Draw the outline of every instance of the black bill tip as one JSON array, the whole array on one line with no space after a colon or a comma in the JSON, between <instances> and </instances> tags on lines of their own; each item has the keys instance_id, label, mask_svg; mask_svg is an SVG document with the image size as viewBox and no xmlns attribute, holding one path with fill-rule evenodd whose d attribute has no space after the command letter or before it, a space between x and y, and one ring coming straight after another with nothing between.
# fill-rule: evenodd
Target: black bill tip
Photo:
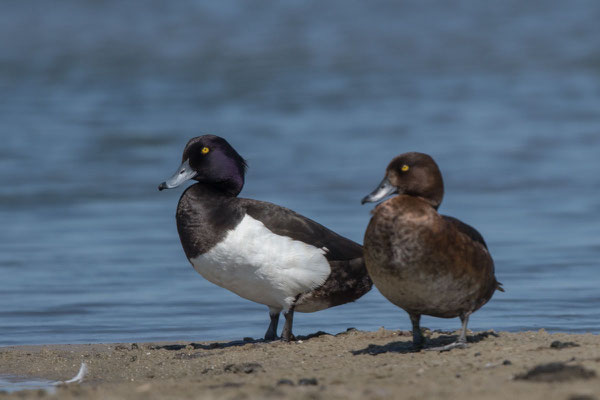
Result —
<instances>
[{"instance_id":1,"label":"black bill tip","mask_svg":"<svg viewBox=\"0 0 600 400\"><path fill-rule=\"evenodd\" d=\"M168 188L166 182L162 182L158 187L158 190L161 191Z\"/></svg>"}]
</instances>

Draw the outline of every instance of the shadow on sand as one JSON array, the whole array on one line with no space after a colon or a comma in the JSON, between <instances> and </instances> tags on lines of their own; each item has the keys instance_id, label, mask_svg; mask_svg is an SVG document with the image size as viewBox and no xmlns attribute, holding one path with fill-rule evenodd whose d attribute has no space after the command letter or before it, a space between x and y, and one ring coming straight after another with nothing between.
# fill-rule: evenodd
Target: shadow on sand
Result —
<instances>
[{"instance_id":1,"label":"shadow on sand","mask_svg":"<svg viewBox=\"0 0 600 400\"><path fill-rule=\"evenodd\" d=\"M157 350L161 349L164 350L177 351L187 349L191 349L196 350L201 349L203 350L220 349L231 347L243 346L248 344L265 343L277 343L282 341L279 339L272 341L261 339L255 339L247 337L242 340L236 340L228 342L215 342L203 344L201 343L177 344L156 345L149 348L152 350ZM325 335L332 335L323 331L318 331L318 332L303 336L297 336L295 340L300 340L305 341L317 337ZM348 328L348 330L339 334L344 334L355 328Z\"/></svg>"},{"instance_id":2,"label":"shadow on sand","mask_svg":"<svg viewBox=\"0 0 600 400\"><path fill-rule=\"evenodd\" d=\"M424 349L413 349L412 340L408 341L397 341L382 345L369 344L366 348L358 350L350 351L354 355L361 355L366 354L375 356L376 355L387 353L398 353L403 354L417 352L424 350L430 347L440 347L454 342L458 339L458 335L447 332L443 332L445 333L433 339L427 339ZM497 337L499 335L492 331L487 331L485 332L481 332L471 336L467 336L467 341L470 343L477 343L490 336Z\"/></svg>"}]
</instances>

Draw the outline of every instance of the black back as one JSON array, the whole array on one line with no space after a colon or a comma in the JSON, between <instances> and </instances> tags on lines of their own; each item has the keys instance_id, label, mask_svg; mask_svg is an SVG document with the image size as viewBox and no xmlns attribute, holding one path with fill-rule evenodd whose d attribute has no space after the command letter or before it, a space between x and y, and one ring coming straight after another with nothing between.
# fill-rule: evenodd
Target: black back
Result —
<instances>
[{"instance_id":1,"label":"black back","mask_svg":"<svg viewBox=\"0 0 600 400\"><path fill-rule=\"evenodd\" d=\"M326 256L328 260L348 260L356 258L363 258L362 246L346 238L341 236L318 223L291 210L271 203L249 199L240 199L240 204L245 210L248 215L260 221L270 230L276 234L286 236L319 248L327 248L327 252Z\"/></svg>"}]
</instances>

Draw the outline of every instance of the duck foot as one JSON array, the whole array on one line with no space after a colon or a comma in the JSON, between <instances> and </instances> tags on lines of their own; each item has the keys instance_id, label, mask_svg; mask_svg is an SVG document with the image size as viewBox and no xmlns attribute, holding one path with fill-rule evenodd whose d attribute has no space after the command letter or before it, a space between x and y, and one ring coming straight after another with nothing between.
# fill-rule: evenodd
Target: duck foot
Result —
<instances>
[{"instance_id":1,"label":"duck foot","mask_svg":"<svg viewBox=\"0 0 600 400\"><path fill-rule=\"evenodd\" d=\"M458 342L454 342L447 345L436 347L427 348L424 350L429 351L438 351L442 352L449 351L453 349L458 348L464 349L469 347L467 343L460 341L456 341Z\"/></svg>"},{"instance_id":2,"label":"duck foot","mask_svg":"<svg viewBox=\"0 0 600 400\"><path fill-rule=\"evenodd\" d=\"M427 348L426 351L438 351L442 352L449 351L456 348L460 348L463 349L468 347L466 334L467 332L467 326L469 318L471 312L469 312L461 315L460 317L462 324L461 332L457 341L444 346L435 347L431 348Z\"/></svg>"},{"instance_id":3,"label":"duck foot","mask_svg":"<svg viewBox=\"0 0 600 400\"><path fill-rule=\"evenodd\" d=\"M290 342L295 341L297 340L295 336L296 335L291 334L289 335L282 335L281 340L285 342Z\"/></svg>"}]
</instances>

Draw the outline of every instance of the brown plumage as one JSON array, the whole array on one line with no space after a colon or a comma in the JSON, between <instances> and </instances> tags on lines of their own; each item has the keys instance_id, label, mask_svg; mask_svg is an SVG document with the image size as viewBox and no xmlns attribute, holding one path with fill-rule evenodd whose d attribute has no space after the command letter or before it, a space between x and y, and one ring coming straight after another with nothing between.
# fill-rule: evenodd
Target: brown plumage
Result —
<instances>
[{"instance_id":1,"label":"brown plumage","mask_svg":"<svg viewBox=\"0 0 600 400\"><path fill-rule=\"evenodd\" d=\"M407 311L413 325L413 344L417 347L424 345L419 325L420 315L429 315L442 318L460 317L464 325L458 342L440 349L464 346L466 341L466 327L469 315L484 305L492 296L495 290L503 290L494 275L494 264L483 238L475 229L455 218L442 215L437 212L444 193L442 176L436 163L430 156L420 153L405 153L392 160L387 169L386 176L379 187L362 202L377 201L390 194L398 195L378 205L373 211L373 215L365 233L364 248L367 269L375 285L388 300Z\"/></svg>"}]
</instances>

